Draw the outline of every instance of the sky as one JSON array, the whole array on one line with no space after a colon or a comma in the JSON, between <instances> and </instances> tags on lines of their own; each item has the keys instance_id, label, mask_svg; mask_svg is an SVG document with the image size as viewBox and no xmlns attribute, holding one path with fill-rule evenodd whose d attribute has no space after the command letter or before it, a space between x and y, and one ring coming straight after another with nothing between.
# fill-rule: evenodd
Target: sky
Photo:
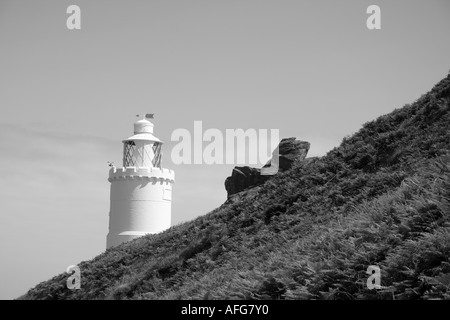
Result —
<instances>
[{"instance_id":1,"label":"sky","mask_svg":"<svg viewBox=\"0 0 450 320\"><path fill-rule=\"evenodd\" d=\"M122 156L122 140L132 135L135 114L154 113L154 135L164 141L162 166L174 170L176 182L173 189L172 226L212 211L226 200L225 180L235 165L173 164L170 152L179 141L171 141L171 133L183 127L193 133L194 121L202 121L203 129L279 129L280 138L293 137L312 143L308 156L321 156L341 143L343 138L358 131L364 123L416 100L450 71L450 43L447 39L450 31L450 0L343 0L339 1L263 0L169 0L165 1L63 0L0 0L0 299L15 299L37 284L65 271L67 267L92 258L105 251L108 228L109 199L108 160L120 167ZM77 4L81 10L81 30L69 30L66 25L68 5ZM368 6L373 4L381 7L381 30L369 30L366 25Z\"/></svg>"}]
</instances>

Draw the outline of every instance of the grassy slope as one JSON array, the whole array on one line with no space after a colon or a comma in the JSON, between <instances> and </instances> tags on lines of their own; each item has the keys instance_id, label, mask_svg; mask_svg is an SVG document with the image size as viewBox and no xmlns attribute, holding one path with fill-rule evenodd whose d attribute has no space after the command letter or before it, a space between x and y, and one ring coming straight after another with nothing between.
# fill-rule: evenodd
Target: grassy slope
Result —
<instances>
[{"instance_id":1,"label":"grassy slope","mask_svg":"<svg viewBox=\"0 0 450 320\"><path fill-rule=\"evenodd\" d=\"M263 185L236 195L214 211L193 221L176 226L158 235L147 236L109 250L90 261L80 263L82 278L82 290L71 291L66 288L67 274L62 274L31 289L22 299L226 299L232 298L253 299L409 299L450 298L450 75L413 104L404 107L364 125L362 129L322 158L309 160L271 179ZM387 289L376 291L366 289L366 270L369 265L379 265L382 271L381 284Z\"/></svg>"}]
</instances>

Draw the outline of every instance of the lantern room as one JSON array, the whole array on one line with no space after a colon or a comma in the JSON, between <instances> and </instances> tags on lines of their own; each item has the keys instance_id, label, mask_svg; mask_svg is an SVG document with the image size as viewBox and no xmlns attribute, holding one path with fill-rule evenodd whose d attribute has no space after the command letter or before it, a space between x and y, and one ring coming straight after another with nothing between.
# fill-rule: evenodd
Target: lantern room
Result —
<instances>
[{"instance_id":1,"label":"lantern room","mask_svg":"<svg viewBox=\"0 0 450 320\"><path fill-rule=\"evenodd\" d=\"M134 123L134 135L122 141L123 143L123 167L156 167L161 168L161 151L162 141L153 135L153 123L152 123L146 119L141 119Z\"/></svg>"}]
</instances>

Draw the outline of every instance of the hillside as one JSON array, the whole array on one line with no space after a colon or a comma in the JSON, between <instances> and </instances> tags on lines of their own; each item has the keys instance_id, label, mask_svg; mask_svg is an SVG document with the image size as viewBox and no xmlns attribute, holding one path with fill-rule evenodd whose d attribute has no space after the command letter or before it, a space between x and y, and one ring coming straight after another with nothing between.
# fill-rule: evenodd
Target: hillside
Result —
<instances>
[{"instance_id":1,"label":"hillside","mask_svg":"<svg viewBox=\"0 0 450 320\"><path fill-rule=\"evenodd\" d=\"M361 129L323 157L298 162L290 170L280 173L261 185L233 195L217 209L192 221L175 226L160 234L147 236L111 249L91 260L79 264L82 274L81 289L72 291L66 288L67 274L61 274L36 286L18 299L450 299L450 74L430 91L413 103L365 124ZM369 290L366 286L368 265L379 265L383 290Z\"/></svg>"}]
</instances>

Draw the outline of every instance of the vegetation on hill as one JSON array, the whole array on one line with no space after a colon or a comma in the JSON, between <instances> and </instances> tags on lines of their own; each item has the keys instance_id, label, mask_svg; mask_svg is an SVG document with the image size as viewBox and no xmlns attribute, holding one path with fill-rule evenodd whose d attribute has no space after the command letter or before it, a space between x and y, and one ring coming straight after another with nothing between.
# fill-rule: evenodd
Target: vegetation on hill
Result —
<instances>
[{"instance_id":1,"label":"vegetation on hill","mask_svg":"<svg viewBox=\"0 0 450 320\"><path fill-rule=\"evenodd\" d=\"M82 274L81 289L72 291L66 288L67 273L37 285L20 299L450 299L450 75L413 104L405 106L364 125L360 131L342 141L341 145L320 158L308 159L277 175L262 185L234 195L221 206L208 214L170 229L157 235L150 235L108 250L90 261L79 263ZM369 275L365 272L370 265L380 266L382 290L369 290L365 284Z\"/></svg>"}]
</instances>

